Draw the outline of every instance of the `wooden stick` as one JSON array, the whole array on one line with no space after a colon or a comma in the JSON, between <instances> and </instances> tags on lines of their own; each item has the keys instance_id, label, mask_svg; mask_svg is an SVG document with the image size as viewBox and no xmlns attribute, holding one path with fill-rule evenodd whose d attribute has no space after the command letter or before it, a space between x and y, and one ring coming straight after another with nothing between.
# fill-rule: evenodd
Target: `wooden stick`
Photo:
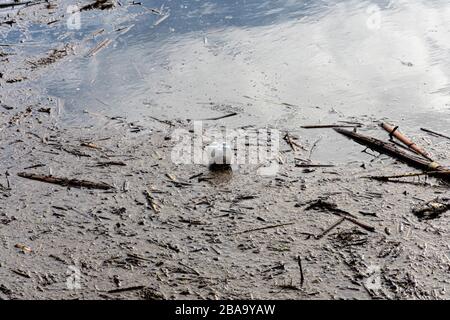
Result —
<instances>
[{"instance_id":1,"label":"wooden stick","mask_svg":"<svg viewBox=\"0 0 450 320\"><path fill-rule=\"evenodd\" d=\"M305 125L300 127L306 129L324 128L349 128L360 127L362 126L358 124L350 125L330 124L328 125Z\"/></svg>"},{"instance_id":2,"label":"wooden stick","mask_svg":"<svg viewBox=\"0 0 450 320\"><path fill-rule=\"evenodd\" d=\"M235 112L225 115L217 117L210 118L204 119L202 120L205 121L213 121L222 119L235 116L239 114Z\"/></svg>"},{"instance_id":3,"label":"wooden stick","mask_svg":"<svg viewBox=\"0 0 450 320\"><path fill-rule=\"evenodd\" d=\"M325 210L340 217L353 223L368 231L373 232L375 231L375 228L359 220L352 214L344 210L338 208L335 204L324 201L319 199L307 207L305 210L309 210L313 209L315 210L320 209ZM343 221L339 221L334 225L330 227L330 230L325 230L325 234L338 225Z\"/></svg>"},{"instance_id":4,"label":"wooden stick","mask_svg":"<svg viewBox=\"0 0 450 320\"><path fill-rule=\"evenodd\" d=\"M90 50L86 56L87 57L91 57L95 55L103 49L109 46L112 42L112 40L108 39L104 39L106 40L101 41L97 46Z\"/></svg>"},{"instance_id":5,"label":"wooden stick","mask_svg":"<svg viewBox=\"0 0 450 320\"><path fill-rule=\"evenodd\" d=\"M29 179L43 182L48 183L56 184L64 186L82 188L82 187L92 189L97 189L108 190L114 187L110 185L102 182L95 182L84 180L72 179L60 177L56 177L49 175L33 174L31 173L21 172L17 174L18 176Z\"/></svg>"},{"instance_id":6,"label":"wooden stick","mask_svg":"<svg viewBox=\"0 0 450 320\"><path fill-rule=\"evenodd\" d=\"M363 126L364 124L360 122L349 121L341 120L337 122L349 124L351 125L354 125Z\"/></svg>"},{"instance_id":7,"label":"wooden stick","mask_svg":"<svg viewBox=\"0 0 450 320\"><path fill-rule=\"evenodd\" d=\"M353 223L366 230L370 232L374 232L375 230L376 229L372 226L358 220L351 217L344 217L345 219Z\"/></svg>"},{"instance_id":8,"label":"wooden stick","mask_svg":"<svg viewBox=\"0 0 450 320\"><path fill-rule=\"evenodd\" d=\"M420 157L407 153L396 146L394 144L385 142L378 139L343 129L335 128L334 130L339 133L375 151L386 154L403 162L411 166L427 171L431 171L430 174L435 171L440 172L446 172L450 170L450 169L444 167L438 163L433 161L428 161ZM443 177L447 179L450 178L450 175L444 174Z\"/></svg>"},{"instance_id":9,"label":"wooden stick","mask_svg":"<svg viewBox=\"0 0 450 320\"><path fill-rule=\"evenodd\" d=\"M24 2L12 2L4 3L0 3L0 8L6 8L10 7L19 6L27 5L33 2L31 1L28 1Z\"/></svg>"},{"instance_id":10,"label":"wooden stick","mask_svg":"<svg viewBox=\"0 0 450 320\"><path fill-rule=\"evenodd\" d=\"M335 165L331 164L312 164L302 163L299 163L295 164L295 167L307 168L314 167L335 167Z\"/></svg>"},{"instance_id":11,"label":"wooden stick","mask_svg":"<svg viewBox=\"0 0 450 320\"><path fill-rule=\"evenodd\" d=\"M432 175L437 176L442 175L440 176L446 175L450 175L450 170L448 171L433 171L427 172L409 173L396 175L386 176L366 176L361 178L378 180L383 181L389 181L389 179L395 179L407 177L413 177L427 175Z\"/></svg>"},{"instance_id":12,"label":"wooden stick","mask_svg":"<svg viewBox=\"0 0 450 320\"><path fill-rule=\"evenodd\" d=\"M245 230L240 232L234 233L233 235L241 234L246 233L252 232L255 231L259 231L268 229L273 228L284 226L291 225L295 223L293 222L289 223L286 223L274 225L258 228Z\"/></svg>"},{"instance_id":13,"label":"wooden stick","mask_svg":"<svg viewBox=\"0 0 450 320\"><path fill-rule=\"evenodd\" d=\"M297 258L299 268L300 272L300 287L303 287L304 281L304 275L303 270L302 263L300 255L298 255Z\"/></svg>"},{"instance_id":14,"label":"wooden stick","mask_svg":"<svg viewBox=\"0 0 450 320\"><path fill-rule=\"evenodd\" d=\"M157 26L158 25L168 18L171 15L168 13L164 15L156 21L153 25L153 26Z\"/></svg>"},{"instance_id":15,"label":"wooden stick","mask_svg":"<svg viewBox=\"0 0 450 320\"><path fill-rule=\"evenodd\" d=\"M179 262L180 265L185 267L186 268L190 270L195 274L198 276L200 276L200 274L196 269L185 264L181 262Z\"/></svg>"},{"instance_id":16,"label":"wooden stick","mask_svg":"<svg viewBox=\"0 0 450 320\"><path fill-rule=\"evenodd\" d=\"M445 135L431 130L424 128L420 128L422 131L433 134L434 135L442 137L450 140L450 136Z\"/></svg>"},{"instance_id":17,"label":"wooden stick","mask_svg":"<svg viewBox=\"0 0 450 320\"><path fill-rule=\"evenodd\" d=\"M121 161L103 161L105 162L100 161L98 162L97 162L96 166L102 167L115 166L126 166L126 163L125 163Z\"/></svg>"},{"instance_id":18,"label":"wooden stick","mask_svg":"<svg viewBox=\"0 0 450 320\"><path fill-rule=\"evenodd\" d=\"M411 150L420 155L431 161L433 161L432 160L429 155L424 149L420 147L415 143L403 134L398 130L398 126L394 126L384 122L381 123L382 128L388 132L390 136L390 137L394 137L396 138L405 145Z\"/></svg>"},{"instance_id":19,"label":"wooden stick","mask_svg":"<svg viewBox=\"0 0 450 320\"><path fill-rule=\"evenodd\" d=\"M141 286L137 286L122 288L120 288L107 291L107 293L119 293L131 291L141 290L145 288L145 286L139 285Z\"/></svg>"},{"instance_id":20,"label":"wooden stick","mask_svg":"<svg viewBox=\"0 0 450 320\"><path fill-rule=\"evenodd\" d=\"M343 217L337 221L332 225L322 232L320 235L316 236L315 235L315 239L320 239L327 234L332 230L338 226L343 222L345 221L345 218Z\"/></svg>"}]
</instances>

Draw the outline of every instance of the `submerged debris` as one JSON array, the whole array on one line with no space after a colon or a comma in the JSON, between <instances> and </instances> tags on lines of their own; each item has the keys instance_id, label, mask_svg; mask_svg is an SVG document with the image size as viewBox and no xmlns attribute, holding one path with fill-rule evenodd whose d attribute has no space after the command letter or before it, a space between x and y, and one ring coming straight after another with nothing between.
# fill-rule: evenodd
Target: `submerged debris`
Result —
<instances>
[{"instance_id":1,"label":"submerged debris","mask_svg":"<svg viewBox=\"0 0 450 320\"><path fill-rule=\"evenodd\" d=\"M148 190L144 190L143 193L145 197L147 202L147 206L152 209L155 213L159 213L161 208L161 204L157 203L155 199Z\"/></svg>"},{"instance_id":2,"label":"submerged debris","mask_svg":"<svg viewBox=\"0 0 450 320\"><path fill-rule=\"evenodd\" d=\"M94 56L99 52L109 46L112 42L112 40L108 39L106 39L102 41L88 52L86 56L86 57L90 57Z\"/></svg>"},{"instance_id":3,"label":"submerged debris","mask_svg":"<svg viewBox=\"0 0 450 320\"><path fill-rule=\"evenodd\" d=\"M420 220L434 219L438 217L443 213L450 209L450 198L445 198L443 199L437 198L430 201L424 203L417 206L412 209L413 214L417 216Z\"/></svg>"},{"instance_id":4,"label":"submerged debris","mask_svg":"<svg viewBox=\"0 0 450 320\"><path fill-rule=\"evenodd\" d=\"M359 220L352 214L344 210L338 208L337 204L325 201L321 199L318 199L309 204L304 210L320 210L327 211L341 217L350 222L358 226L367 231L372 232L376 231L374 227L366 223Z\"/></svg>"},{"instance_id":5,"label":"submerged debris","mask_svg":"<svg viewBox=\"0 0 450 320\"><path fill-rule=\"evenodd\" d=\"M430 174L445 179L450 179L450 169L447 168L434 161L427 160L414 154L402 150L394 144L390 143L368 136L343 129L336 128L333 130L375 151L386 154L403 162L411 166L419 168L430 172Z\"/></svg>"},{"instance_id":6,"label":"submerged debris","mask_svg":"<svg viewBox=\"0 0 450 320\"><path fill-rule=\"evenodd\" d=\"M366 233L361 231L357 228L353 228L349 230L344 230L336 234L333 244L337 247L340 248L357 246L364 245L368 242L368 238Z\"/></svg>"},{"instance_id":7,"label":"submerged debris","mask_svg":"<svg viewBox=\"0 0 450 320\"><path fill-rule=\"evenodd\" d=\"M95 0L95 1L80 8L80 12L82 11L95 10L93 9L105 10L114 8L116 6L116 2L113 0Z\"/></svg>"},{"instance_id":8,"label":"submerged debris","mask_svg":"<svg viewBox=\"0 0 450 320\"><path fill-rule=\"evenodd\" d=\"M31 69L36 69L42 66L50 65L67 56L71 53L73 52L73 47L74 46L67 44L61 48L54 49L49 52L46 56L34 61L29 60L28 63L31 64Z\"/></svg>"}]
</instances>

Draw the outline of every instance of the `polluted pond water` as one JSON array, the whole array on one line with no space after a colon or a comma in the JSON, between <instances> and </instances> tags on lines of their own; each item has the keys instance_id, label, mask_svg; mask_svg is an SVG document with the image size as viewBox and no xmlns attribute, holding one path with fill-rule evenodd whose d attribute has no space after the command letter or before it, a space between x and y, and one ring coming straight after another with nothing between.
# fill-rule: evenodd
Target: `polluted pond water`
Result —
<instances>
[{"instance_id":1,"label":"polluted pond water","mask_svg":"<svg viewBox=\"0 0 450 320\"><path fill-rule=\"evenodd\" d=\"M162 1L118 2L111 0L34 2L11 6L9 1L0 0L0 170L0 298L165 299L252 299L448 299L450 256L449 230L450 102L449 46L450 6L447 1L218 1Z\"/></svg>"}]
</instances>

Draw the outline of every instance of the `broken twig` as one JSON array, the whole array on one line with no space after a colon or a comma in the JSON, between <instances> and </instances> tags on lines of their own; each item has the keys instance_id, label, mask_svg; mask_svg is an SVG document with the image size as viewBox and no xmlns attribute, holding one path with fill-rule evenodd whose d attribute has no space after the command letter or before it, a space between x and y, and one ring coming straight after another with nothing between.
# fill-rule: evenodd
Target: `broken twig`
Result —
<instances>
[{"instance_id":1,"label":"broken twig","mask_svg":"<svg viewBox=\"0 0 450 320\"><path fill-rule=\"evenodd\" d=\"M341 224L341 223L345 221L345 218L341 218L332 225L325 230L320 234L314 237L317 239L320 239L330 232L332 230Z\"/></svg>"},{"instance_id":2,"label":"broken twig","mask_svg":"<svg viewBox=\"0 0 450 320\"><path fill-rule=\"evenodd\" d=\"M300 255L298 255L297 258L299 268L300 272L300 287L303 287L304 281L304 275L303 271L302 262Z\"/></svg>"},{"instance_id":3,"label":"broken twig","mask_svg":"<svg viewBox=\"0 0 450 320\"><path fill-rule=\"evenodd\" d=\"M31 173L21 172L17 174L18 176L29 179L43 182L47 183L56 184L64 186L82 188L82 187L92 189L97 189L108 190L114 187L110 185L102 182L95 182L84 180L72 179L60 177L56 177L49 175L33 174Z\"/></svg>"},{"instance_id":4,"label":"broken twig","mask_svg":"<svg viewBox=\"0 0 450 320\"><path fill-rule=\"evenodd\" d=\"M335 167L335 165L331 164L317 164L301 163L297 163L296 162L295 167L307 168L314 167Z\"/></svg>"},{"instance_id":5,"label":"broken twig","mask_svg":"<svg viewBox=\"0 0 450 320\"><path fill-rule=\"evenodd\" d=\"M141 290L145 288L145 286L144 286L140 285L142 286L137 286L122 288L115 289L107 291L109 293L119 293L133 291Z\"/></svg>"},{"instance_id":6,"label":"broken twig","mask_svg":"<svg viewBox=\"0 0 450 320\"><path fill-rule=\"evenodd\" d=\"M274 225L258 228L250 229L235 233L232 235L235 235L252 232L257 231L265 230L268 229L275 228L283 226L293 225L295 223L293 222L289 222L291 223L286 223Z\"/></svg>"},{"instance_id":7,"label":"broken twig","mask_svg":"<svg viewBox=\"0 0 450 320\"><path fill-rule=\"evenodd\" d=\"M202 120L205 121L209 121L207 120L213 121L222 119L235 116L239 114L235 112L225 115L217 117L210 118L204 119Z\"/></svg>"},{"instance_id":8,"label":"broken twig","mask_svg":"<svg viewBox=\"0 0 450 320\"><path fill-rule=\"evenodd\" d=\"M436 132L425 128L419 128L423 131L437 136L445 138L450 140L450 136L445 135L441 133Z\"/></svg>"},{"instance_id":9,"label":"broken twig","mask_svg":"<svg viewBox=\"0 0 450 320\"><path fill-rule=\"evenodd\" d=\"M12 1L14 2L0 3L0 9L12 7L18 6L22 6L27 5L32 3L32 1L21 2L17 1ZM39 2L40 4L40 1Z\"/></svg>"},{"instance_id":10,"label":"broken twig","mask_svg":"<svg viewBox=\"0 0 450 320\"><path fill-rule=\"evenodd\" d=\"M86 57L90 57L94 56L99 52L110 45L112 42L112 40L108 39L104 39L106 40L101 41L97 46L90 50L86 56Z\"/></svg>"},{"instance_id":11,"label":"broken twig","mask_svg":"<svg viewBox=\"0 0 450 320\"><path fill-rule=\"evenodd\" d=\"M358 124L350 125L330 124L328 125L305 125L300 127L306 129L324 128L351 128L360 127L362 126Z\"/></svg>"},{"instance_id":12,"label":"broken twig","mask_svg":"<svg viewBox=\"0 0 450 320\"><path fill-rule=\"evenodd\" d=\"M296 146L297 147L301 149L305 149L302 146L295 141L294 140L289 133L286 133L283 139L285 140L287 144L291 147L291 148L295 153L297 150Z\"/></svg>"},{"instance_id":13,"label":"broken twig","mask_svg":"<svg viewBox=\"0 0 450 320\"><path fill-rule=\"evenodd\" d=\"M363 178L376 180L383 181L390 181L390 179L396 179L408 177L427 176L433 175L434 176L439 176L439 174L442 178L444 175L450 175L450 170L446 171L433 171L427 172L409 173L396 175L386 176L366 176L361 178Z\"/></svg>"}]
</instances>

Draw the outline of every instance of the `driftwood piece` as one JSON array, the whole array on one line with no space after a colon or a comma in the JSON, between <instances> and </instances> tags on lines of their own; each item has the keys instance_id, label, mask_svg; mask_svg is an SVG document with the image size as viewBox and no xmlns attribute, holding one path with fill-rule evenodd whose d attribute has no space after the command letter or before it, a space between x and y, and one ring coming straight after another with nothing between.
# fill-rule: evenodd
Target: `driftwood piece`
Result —
<instances>
[{"instance_id":1,"label":"driftwood piece","mask_svg":"<svg viewBox=\"0 0 450 320\"><path fill-rule=\"evenodd\" d=\"M398 130L398 126L394 126L384 122L381 122L381 127L388 132L391 138L394 137L397 139L409 148L409 149L431 161L432 161L431 157L430 156L424 149L420 147L414 142L403 134Z\"/></svg>"},{"instance_id":2,"label":"driftwood piece","mask_svg":"<svg viewBox=\"0 0 450 320\"><path fill-rule=\"evenodd\" d=\"M450 175L448 173L450 169L443 166L436 162L427 160L421 157L411 154L400 149L394 144L382 141L378 139L344 129L334 128L335 131L375 151L388 155L409 165L429 172L430 175L446 179L450 179Z\"/></svg>"},{"instance_id":3,"label":"driftwood piece","mask_svg":"<svg viewBox=\"0 0 450 320\"><path fill-rule=\"evenodd\" d=\"M61 177L57 177L49 175L33 174L31 173L21 172L17 174L18 176L29 179L43 182L48 183L56 184L64 186L82 188L95 189L108 190L114 187L110 185L102 182L96 182L84 180L72 179Z\"/></svg>"}]
</instances>

